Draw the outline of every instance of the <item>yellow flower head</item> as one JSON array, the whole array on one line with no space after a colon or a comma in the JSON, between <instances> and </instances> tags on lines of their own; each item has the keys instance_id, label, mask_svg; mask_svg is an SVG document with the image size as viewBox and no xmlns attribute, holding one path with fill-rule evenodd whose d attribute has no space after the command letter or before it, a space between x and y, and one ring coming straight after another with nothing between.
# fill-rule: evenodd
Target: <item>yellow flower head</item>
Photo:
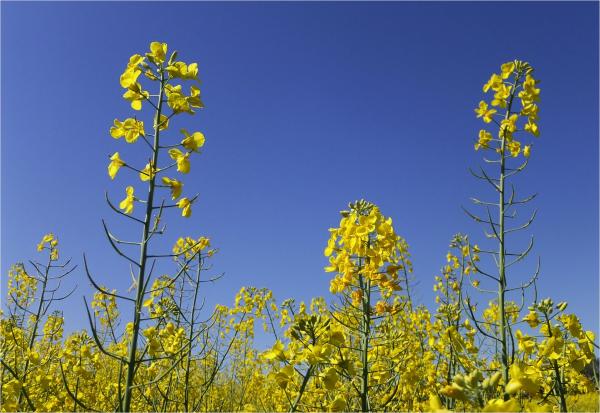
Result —
<instances>
[{"instance_id":1,"label":"yellow flower head","mask_svg":"<svg viewBox=\"0 0 600 413\"><path fill-rule=\"evenodd\" d=\"M119 207L123 210L125 214L129 214L133 211L134 203L134 189L131 185L126 188L126 198L120 202Z\"/></svg>"},{"instance_id":2,"label":"yellow flower head","mask_svg":"<svg viewBox=\"0 0 600 413\"><path fill-rule=\"evenodd\" d=\"M534 311L530 311L522 320L527 322L531 328L533 328L537 327L540 323L537 312Z\"/></svg>"},{"instance_id":3,"label":"yellow flower head","mask_svg":"<svg viewBox=\"0 0 600 413\"><path fill-rule=\"evenodd\" d=\"M491 133L485 130L481 130L480 129L478 142L475 145L475 150L478 150L482 148L488 150L489 146L490 141L491 143L492 137Z\"/></svg>"},{"instance_id":4,"label":"yellow flower head","mask_svg":"<svg viewBox=\"0 0 600 413\"><path fill-rule=\"evenodd\" d=\"M160 64L164 62L166 58L166 54L168 49L167 43L153 42L150 45L150 53L145 54L150 60L156 64Z\"/></svg>"},{"instance_id":5,"label":"yellow flower head","mask_svg":"<svg viewBox=\"0 0 600 413\"><path fill-rule=\"evenodd\" d=\"M108 173L111 179L114 179L119 169L126 164L121 158L120 160L119 153L115 152L111 157L110 159L111 161L108 166Z\"/></svg>"},{"instance_id":6,"label":"yellow flower head","mask_svg":"<svg viewBox=\"0 0 600 413\"><path fill-rule=\"evenodd\" d=\"M181 133L185 136L181 143L184 148L190 151L196 151L204 145L205 141L205 136L200 132L195 132L190 135L186 129L181 129Z\"/></svg>"},{"instance_id":7,"label":"yellow flower head","mask_svg":"<svg viewBox=\"0 0 600 413\"><path fill-rule=\"evenodd\" d=\"M42 251L46 245L46 244L50 247L52 247L52 241L56 240L53 233L49 233L45 235L44 235L40 243L38 244L37 249L38 251Z\"/></svg>"},{"instance_id":8,"label":"yellow flower head","mask_svg":"<svg viewBox=\"0 0 600 413\"><path fill-rule=\"evenodd\" d=\"M507 147L511 154L511 156L516 157L518 156L521 150L521 145L520 141L512 140L506 143Z\"/></svg>"},{"instance_id":9,"label":"yellow flower head","mask_svg":"<svg viewBox=\"0 0 600 413\"><path fill-rule=\"evenodd\" d=\"M154 176L159 170L153 166L151 166L151 163L147 163L145 167L139 174L140 179L143 181L147 181L153 178Z\"/></svg>"},{"instance_id":10,"label":"yellow flower head","mask_svg":"<svg viewBox=\"0 0 600 413\"><path fill-rule=\"evenodd\" d=\"M510 95L512 87L510 85L502 84L496 89L495 88L496 93L494 94L494 98L491 102L492 106L498 106L502 108L505 108L507 104L506 100Z\"/></svg>"},{"instance_id":11,"label":"yellow flower head","mask_svg":"<svg viewBox=\"0 0 600 413\"><path fill-rule=\"evenodd\" d=\"M191 63L190 65L186 65L184 62L178 61L170 65L166 68L171 78L178 78L192 80L197 79L198 73L198 67L197 63Z\"/></svg>"},{"instance_id":12,"label":"yellow flower head","mask_svg":"<svg viewBox=\"0 0 600 413\"><path fill-rule=\"evenodd\" d=\"M493 120L492 115L498 111L494 109L489 109L487 103L484 101L480 101L479 106L475 111L477 114L477 118L483 118L484 123L489 123Z\"/></svg>"},{"instance_id":13,"label":"yellow flower head","mask_svg":"<svg viewBox=\"0 0 600 413\"><path fill-rule=\"evenodd\" d=\"M110 133L113 138L118 139L124 136L127 143L132 143L136 142L140 135L145 137L144 125L143 121L139 121L133 118L129 118L122 122L117 119L114 120L114 125L110 129Z\"/></svg>"},{"instance_id":14,"label":"yellow flower head","mask_svg":"<svg viewBox=\"0 0 600 413\"><path fill-rule=\"evenodd\" d=\"M160 116L159 125L158 123L159 129L160 131L165 130L168 128L169 124L169 117L168 117L165 115L161 114Z\"/></svg>"},{"instance_id":15,"label":"yellow flower head","mask_svg":"<svg viewBox=\"0 0 600 413\"><path fill-rule=\"evenodd\" d=\"M539 135L539 129L536 123L529 119L527 124L525 124L524 129L524 130L529 132L535 136L538 137Z\"/></svg>"},{"instance_id":16,"label":"yellow flower head","mask_svg":"<svg viewBox=\"0 0 600 413\"><path fill-rule=\"evenodd\" d=\"M183 183L175 179L172 179L167 177L163 177L162 180L163 184L170 187L171 191L171 196L173 200L174 200L180 196L182 191Z\"/></svg>"},{"instance_id":17,"label":"yellow flower head","mask_svg":"<svg viewBox=\"0 0 600 413\"><path fill-rule=\"evenodd\" d=\"M508 63L504 63L501 67L501 75L502 79L507 79L512 74L515 69L515 65L514 62L506 62Z\"/></svg>"},{"instance_id":18,"label":"yellow flower head","mask_svg":"<svg viewBox=\"0 0 600 413\"><path fill-rule=\"evenodd\" d=\"M191 207L192 203L187 197L183 197L185 198L181 198L178 202L177 205L181 210L182 208L182 216L185 217L190 217L192 212Z\"/></svg>"},{"instance_id":19,"label":"yellow flower head","mask_svg":"<svg viewBox=\"0 0 600 413\"><path fill-rule=\"evenodd\" d=\"M497 90L503 83L502 77L494 73L483 87L483 91L487 93L490 89L495 90Z\"/></svg>"},{"instance_id":20,"label":"yellow flower head","mask_svg":"<svg viewBox=\"0 0 600 413\"><path fill-rule=\"evenodd\" d=\"M123 94L123 98L131 102L132 109L140 111L142 107L142 101L143 101L149 98L149 92L142 90L141 86L138 82L129 87L127 91Z\"/></svg>"},{"instance_id":21,"label":"yellow flower head","mask_svg":"<svg viewBox=\"0 0 600 413\"><path fill-rule=\"evenodd\" d=\"M172 159L176 161L177 165L177 170L182 173L187 174L190 170L189 153L184 153L180 151L180 150L176 148L169 149L169 155Z\"/></svg>"}]
</instances>

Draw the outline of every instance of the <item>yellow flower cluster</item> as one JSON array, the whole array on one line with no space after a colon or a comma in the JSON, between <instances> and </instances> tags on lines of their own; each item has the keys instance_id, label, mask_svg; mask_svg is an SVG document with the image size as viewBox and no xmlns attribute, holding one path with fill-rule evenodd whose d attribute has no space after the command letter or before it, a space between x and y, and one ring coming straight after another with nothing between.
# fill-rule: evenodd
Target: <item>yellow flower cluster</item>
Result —
<instances>
[{"instance_id":1,"label":"yellow flower cluster","mask_svg":"<svg viewBox=\"0 0 600 413\"><path fill-rule=\"evenodd\" d=\"M351 286L357 286L359 277L371 282L373 286L380 287L383 297L389 297L392 292L400 289L398 273L411 263L407 256L406 243L395 233L391 218L385 218L376 206L360 200L356 208L345 214L341 220L338 228L330 228L330 238L324 253L329 259L329 266L325 268L325 272L336 272L335 277L331 280L330 291L335 294L343 292ZM360 299L358 291L354 291L355 299Z\"/></svg>"},{"instance_id":2,"label":"yellow flower cluster","mask_svg":"<svg viewBox=\"0 0 600 413\"><path fill-rule=\"evenodd\" d=\"M149 182L151 188L164 187L170 190L171 199L176 202L175 206L181 209L182 216L191 217L192 205L196 198L184 197L178 200L182 194L183 184L180 180L161 174L174 166L179 173L186 174L191 170L190 155L200 150L205 142L205 136L200 132L189 132L185 129L181 130L183 137L178 145L160 145L158 140L160 132L167 130L172 117L181 113L194 113L194 108L204 108L200 95L197 63L187 64L181 61L176 61L177 51L167 60L168 47L166 43L152 42L149 51L144 56L137 54L131 56L127 65L120 78L120 84L126 91L123 97L130 102L134 110L142 110L142 102L148 102L155 111L153 133L148 135L144 128L144 122L134 117L123 120L115 119L114 124L110 129L110 135L116 139L123 137L128 144L136 143L141 138L152 148L151 159L143 168L138 169L121 158L120 152L115 152L110 158L108 173L110 178L114 180L121 167L126 167L138 172L141 182ZM119 204L125 214L133 213L135 203L134 186L129 186L126 191L128 196ZM153 95L144 89L139 80L142 73L149 80L158 84L159 91L157 103L152 101ZM156 165L159 151L168 147L168 155L175 163L162 167ZM194 80L196 84L191 86L189 96L184 93L181 84L172 84L178 80ZM165 106L171 109L171 114L165 114ZM153 143L147 138L154 138ZM160 180L155 179L160 174Z\"/></svg>"},{"instance_id":3,"label":"yellow flower cluster","mask_svg":"<svg viewBox=\"0 0 600 413\"><path fill-rule=\"evenodd\" d=\"M539 82L532 76L533 68L526 62L517 60L502 64L499 74L494 73L483 87L484 93L493 92L493 97L489 105L485 100L480 101L479 106L475 110L477 117L482 119L485 123L495 122L498 126L498 137L494 138L492 133L484 129L480 130L478 140L475 144L475 150L492 148L503 155L506 153L513 157L517 157L522 153L527 159L531 153L531 144L522 146L521 141L515 138L515 133L524 131L539 137L538 116L538 103L541 90L537 87ZM516 98L520 98L520 109L518 109ZM526 118L519 127L518 123L521 118ZM498 109L505 109L501 114Z\"/></svg>"}]
</instances>

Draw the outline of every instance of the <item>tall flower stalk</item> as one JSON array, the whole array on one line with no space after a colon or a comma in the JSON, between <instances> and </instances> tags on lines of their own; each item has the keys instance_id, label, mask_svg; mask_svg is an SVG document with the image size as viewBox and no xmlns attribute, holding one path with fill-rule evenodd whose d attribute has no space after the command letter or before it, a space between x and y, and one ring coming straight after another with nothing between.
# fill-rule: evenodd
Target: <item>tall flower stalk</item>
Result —
<instances>
[{"instance_id":1,"label":"tall flower stalk","mask_svg":"<svg viewBox=\"0 0 600 413\"><path fill-rule=\"evenodd\" d=\"M107 203L114 211L141 226L141 238L137 241L124 241L112 234L103 220L104 229L109 242L116 252L130 263L131 269L133 297L118 295L99 286L87 271L91 283L102 293L127 301L133 305L132 323L128 326L127 354L123 356L110 351L98 340L93 321L88 311L93 334L97 345L102 352L120 361L125 375L123 389L119 396L118 410L131 411L134 390L142 385L134 379L139 366L144 360L140 354L153 353L152 349L148 350L152 343L154 330L144 333L147 348L140 348L143 322L154 318L144 318L144 304L148 302L147 296L155 291L149 288L157 259L184 257L185 264L179 266L178 273L161 287L168 288L184 274L190 263L198 259L201 249L202 239L172 253L162 254L151 253L150 249L153 237L164 234L165 228L161 226L164 211L169 208L180 208L182 216L189 217L192 212L191 208L198 195L191 198L181 197L183 184L180 180L167 176L175 168L179 173L186 174L190 171L190 156L204 146L204 136L201 132L188 133L186 129L181 129L182 139L179 143L164 143L162 132L168 129L172 117L183 113L194 114L194 108L203 108L198 85L198 65L194 63L188 64L176 60L178 52L173 52L167 61L168 46L164 43L152 42L148 53L144 55L134 54L120 78L120 85L126 90L123 97L130 102L132 110L141 111L144 105L151 108L153 122L152 133L145 133L144 122L134 117L121 121L116 118L109 134L116 139L123 138L129 145L142 141L149 150L147 164L143 168L121 158L118 151L111 156L108 168L109 178L114 179L121 168L125 168L138 174L140 180L148 186L145 197L136 197L134 185L126 188L126 196L120 203L117 209L106 196ZM152 94L143 88L139 81L141 75L155 87L157 94ZM186 356L194 338L188 338L187 343L182 343L177 355ZM188 95L183 92L182 84L175 83L187 80L194 82ZM138 247L138 259L133 259L123 246ZM168 190L172 202L164 198L158 202L159 190ZM142 204L144 212L142 217L133 216L136 204ZM166 154L170 160L166 165L160 166ZM119 389L122 384L119 376Z\"/></svg>"},{"instance_id":2,"label":"tall flower stalk","mask_svg":"<svg viewBox=\"0 0 600 413\"><path fill-rule=\"evenodd\" d=\"M491 158L484 157L484 161L492 168L491 172L481 168L479 173L470 171L477 178L490 184L497 194L497 202L482 201L472 197L474 203L484 208L486 215L482 217L465 210L476 222L485 224L491 232L486 232L486 236L496 240L497 250L480 250L494 258L497 271L489 271L482 269L481 265L474 262L476 271L496 284L497 303L498 307L496 325L497 334L493 336L480 329L482 333L491 338L498 344L502 372L504 383L508 383L510 366L514 358L514 341L507 306L507 294L518 290L523 296L525 289L535 284L539 273L539 262L534 274L528 281L508 283L508 269L528 255L533 246L533 236L527 247L521 251L509 250L508 234L524 230L535 220L536 210L522 225L508 226L507 221L517 217L517 208L531 201L536 195L517 200L514 186L510 181L513 176L521 172L526 168L531 152L532 144L522 145L523 135L530 134L539 137L538 118L538 105L540 91L537 80L532 76L533 68L526 62L516 60L502 65L499 74L494 73L483 87L485 93L494 93L490 103L482 100L475 112L486 124L494 124L499 128L496 135L485 129L480 130L478 140L475 144L475 149L496 155ZM467 296L467 308L473 317L473 306ZM511 162L517 160L522 156L522 162L514 167ZM497 208L497 220L494 219L491 208ZM480 321L473 319L479 325Z\"/></svg>"}]
</instances>

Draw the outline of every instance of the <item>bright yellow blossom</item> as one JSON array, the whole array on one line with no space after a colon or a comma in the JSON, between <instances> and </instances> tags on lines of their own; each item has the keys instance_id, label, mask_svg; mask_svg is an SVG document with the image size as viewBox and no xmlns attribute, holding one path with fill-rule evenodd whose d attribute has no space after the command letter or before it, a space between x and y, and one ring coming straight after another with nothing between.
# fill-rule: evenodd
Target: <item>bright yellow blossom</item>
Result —
<instances>
[{"instance_id":1,"label":"bright yellow blossom","mask_svg":"<svg viewBox=\"0 0 600 413\"><path fill-rule=\"evenodd\" d=\"M154 177L154 176L159 170L152 166L151 167L151 163L147 163L145 167L139 174L140 179L143 181L148 181Z\"/></svg>"},{"instance_id":2,"label":"bright yellow blossom","mask_svg":"<svg viewBox=\"0 0 600 413\"><path fill-rule=\"evenodd\" d=\"M524 130L529 132L535 136L539 136L539 129L536 123L530 120L525 124L524 129Z\"/></svg>"},{"instance_id":3,"label":"bright yellow blossom","mask_svg":"<svg viewBox=\"0 0 600 413\"><path fill-rule=\"evenodd\" d=\"M189 173L190 169L189 153L184 153L180 151L180 150L176 148L169 149L169 155L172 159L176 161L177 165L177 170L182 173L186 174Z\"/></svg>"},{"instance_id":4,"label":"bright yellow blossom","mask_svg":"<svg viewBox=\"0 0 600 413\"><path fill-rule=\"evenodd\" d=\"M115 152L111 157L110 159L111 161L108 166L108 173L111 179L114 179L119 169L126 164L119 156L119 152Z\"/></svg>"},{"instance_id":5,"label":"bright yellow blossom","mask_svg":"<svg viewBox=\"0 0 600 413\"><path fill-rule=\"evenodd\" d=\"M501 84L497 89L493 99L491 103L493 107L494 106L498 106L502 108L505 108L507 103L506 100L510 95L511 91L511 85Z\"/></svg>"},{"instance_id":6,"label":"bright yellow blossom","mask_svg":"<svg viewBox=\"0 0 600 413\"><path fill-rule=\"evenodd\" d=\"M512 140L508 142L507 141L506 145L511 154L511 156L516 157L518 156L521 150L521 146L520 142L515 140Z\"/></svg>"},{"instance_id":7,"label":"bright yellow blossom","mask_svg":"<svg viewBox=\"0 0 600 413\"><path fill-rule=\"evenodd\" d=\"M504 63L501 67L501 75L503 79L507 79L512 74L515 69L515 65L514 62L506 62L508 63Z\"/></svg>"},{"instance_id":8,"label":"bright yellow blossom","mask_svg":"<svg viewBox=\"0 0 600 413\"><path fill-rule=\"evenodd\" d=\"M182 216L185 217L190 217L192 212L191 207L192 203L187 197L183 197L185 198L181 198L178 202L177 205L181 210L182 208Z\"/></svg>"},{"instance_id":9,"label":"bright yellow blossom","mask_svg":"<svg viewBox=\"0 0 600 413\"><path fill-rule=\"evenodd\" d=\"M494 73L483 87L483 91L487 93L490 89L495 90L496 90L503 84L502 77Z\"/></svg>"},{"instance_id":10,"label":"bright yellow blossom","mask_svg":"<svg viewBox=\"0 0 600 413\"><path fill-rule=\"evenodd\" d=\"M198 67L197 63L192 63L188 65L181 61L177 61L171 65L167 66L166 70L167 70L171 78L191 79L197 79L198 73Z\"/></svg>"},{"instance_id":11,"label":"bright yellow blossom","mask_svg":"<svg viewBox=\"0 0 600 413\"><path fill-rule=\"evenodd\" d=\"M140 83L136 83L130 86L127 91L123 94L123 98L131 102L132 109L140 111L142 107L142 101L143 101L149 98L149 92L142 90Z\"/></svg>"},{"instance_id":12,"label":"bright yellow blossom","mask_svg":"<svg viewBox=\"0 0 600 413\"><path fill-rule=\"evenodd\" d=\"M140 135L145 137L144 127L144 123L133 118L128 118L122 122L117 119L114 120L114 125L110 129L110 133L113 138L118 139L124 136L127 143L132 143L136 142Z\"/></svg>"},{"instance_id":13,"label":"bright yellow blossom","mask_svg":"<svg viewBox=\"0 0 600 413\"><path fill-rule=\"evenodd\" d=\"M205 139L204 135L200 132L195 132L190 135L186 129L181 129L181 133L185 136L181 143L184 148L190 151L196 151L204 145Z\"/></svg>"},{"instance_id":14,"label":"bright yellow blossom","mask_svg":"<svg viewBox=\"0 0 600 413\"><path fill-rule=\"evenodd\" d=\"M480 101L479 106L475 111L477 114L477 118L482 118L485 123L490 123L493 119L492 117L495 112L496 114L497 110L495 109L490 109L489 110L488 105L484 100Z\"/></svg>"},{"instance_id":15,"label":"bright yellow blossom","mask_svg":"<svg viewBox=\"0 0 600 413\"><path fill-rule=\"evenodd\" d=\"M163 184L170 187L171 191L171 196L173 200L174 200L180 196L182 191L183 183L175 179L172 179L167 177L163 177L162 180Z\"/></svg>"},{"instance_id":16,"label":"bright yellow blossom","mask_svg":"<svg viewBox=\"0 0 600 413\"><path fill-rule=\"evenodd\" d=\"M156 64L164 63L168 47L166 43L152 42L150 45L150 53L146 53L147 58Z\"/></svg>"},{"instance_id":17,"label":"bright yellow blossom","mask_svg":"<svg viewBox=\"0 0 600 413\"><path fill-rule=\"evenodd\" d=\"M491 141L493 137L492 137L491 133L485 130L481 130L480 129L478 142L475 145L475 150L478 150L482 148L484 149L488 149L489 148L489 144Z\"/></svg>"},{"instance_id":18,"label":"bright yellow blossom","mask_svg":"<svg viewBox=\"0 0 600 413\"><path fill-rule=\"evenodd\" d=\"M120 202L119 207L123 210L125 214L129 214L133 211L134 205L134 189L131 185L126 188L126 198Z\"/></svg>"}]
</instances>

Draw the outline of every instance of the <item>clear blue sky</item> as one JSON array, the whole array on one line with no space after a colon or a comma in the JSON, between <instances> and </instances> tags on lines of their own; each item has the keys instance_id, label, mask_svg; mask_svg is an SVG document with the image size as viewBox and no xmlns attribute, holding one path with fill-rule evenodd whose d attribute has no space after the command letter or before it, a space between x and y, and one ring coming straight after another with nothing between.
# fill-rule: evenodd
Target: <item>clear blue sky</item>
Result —
<instances>
[{"instance_id":1,"label":"clear blue sky","mask_svg":"<svg viewBox=\"0 0 600 413\"><path fill-rule=\"evenodd\" d=\"M113 119L131 115L118 80L130 54L145 52L150 41L164 41L180 51L180 59L199 62L206 109L197 116L174 121L175 130L182 126L203 131L207 138L204 154L194 160L184 189L201 193L190 220L168 214L168 246L180 235L209 235L220 250L214 261L214 272L225 272L225 279L205 290L210 302L230 303L241 285L269 286L278 298L328 296L329 275L322 271L327 262L322 253L330 228L339 222L338 212L350 201L364 197L378 204L385 215L392 216L398 232L408 240L415 261L418 300L433 308L432 280L443 264L451 235L464 231L483 244L483 231L460 211L471 196L492 194L470 176L467 169L481 164L480 153L473 152L473 144L481 124L472 111L482 97L481 86L502 62L516 58L530 61L542 81L541 136L535 143L529 169L518 184L522 194L537 192L538 218L532 228L537 242L533 253L542 259L540 295L567 301L588 327L598 331L598 3L273 3L2 3L2 237L2 286L10 263L36 257L35 246L45 232L54 231L60 238L62 254L81 264L82 252L87 252L93 272L102 283L124 291L129 285L128 267L116 257L104 239L100 219L105 217L118 234L138 236L103 201L105 189L118 201L123 197L123 188L137 178L121 173L113 183L106 174L107 157L117 150L124 156L142 148L114 140L107 134ZM84 327L82 296L91 294L81 267L72 275L80 290L63 305L69 326ZM523 279L534 263L531 259L511 274L512 279Z\"/></svg>"}]
</instances>

